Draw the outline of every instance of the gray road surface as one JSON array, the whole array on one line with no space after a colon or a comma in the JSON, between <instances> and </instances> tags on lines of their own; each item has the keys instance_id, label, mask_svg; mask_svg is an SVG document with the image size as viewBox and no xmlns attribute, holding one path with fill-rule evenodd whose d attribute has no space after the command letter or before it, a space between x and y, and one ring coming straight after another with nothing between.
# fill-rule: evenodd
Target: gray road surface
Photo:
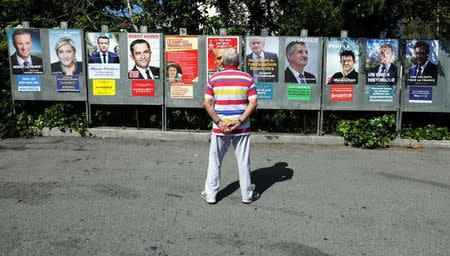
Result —
<instances>
[{"instance_id":1,"label":"gray road surface","mask_svg":"<svg viewBox=\"0 0 450 256\"><path fill-rule=\"evenodd\" d=\"M46 137L29 139L9 139L0 141L0 255L246 255L313 255L317 256L340 255L344 256L355 255L450 255L450 149L421 149L393 148L386 150L365 150L341 146L322 146L291 144L252 144L253 181L262 198L250 205L242 205L236 180L238 175L233 153L229 151L224 163L221 199L216 205L208 205L199 198L206 172L208 141L195 142L177 141Z\"/></svg>"}]
</instances>

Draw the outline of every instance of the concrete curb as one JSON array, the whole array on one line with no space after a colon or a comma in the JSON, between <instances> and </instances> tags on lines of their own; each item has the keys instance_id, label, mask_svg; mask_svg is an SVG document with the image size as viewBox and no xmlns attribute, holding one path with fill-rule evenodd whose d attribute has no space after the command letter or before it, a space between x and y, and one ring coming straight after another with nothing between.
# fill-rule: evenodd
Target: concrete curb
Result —
<instances>
[{"instance_id":1,"label":"concrete curb","mask_svg":"<svg viewBox=\"0 0 450 256\"><path fill-rule=\"evenodd\" d=\"M151 139L173 141L208 141L210 134L208 131L188 131L184 130L172 131L164 131L148 129L124 128L98 127L100 128L90 128L88 130L92 137L103 138L118 138L141 139ZM305 144L328 145L343 145L344 141L342 137L334 136L299 135L293 134L278 134L274 133L252 132L252 142L257 143L292 143ZM42 132L42 136L81 136L75 132L62 132L57 129L52 129L44 128Z\"/></svg>"},{"instance_id":2,"label":"concrete curb","mask_svg":"<svg viewBox=\"0 0 450 256\"><path fill-rule=\"evenodd\" d=\"M184 130L172 131L165 131L149 129L123 128L99 127L97 128L90 128L88 131L92 137L103 138L116 138L141 139L175 141L208 141L210 134L208 131L188 131ZM252 132L252 143L292 143L299 144L322 145L344 145L344 141L343 137L328 135L321 136L313 135L287 134L256 132ZM418 142L414 140L397 138L392 142L392 146L400 147L421 148L450 148L450 141L433 141L425 140ZM57 129L53 129L43 128L42 135L46 137L57 136L72 136L79 137L80 134L73 132L62 132Z\"/></svg>"},{"instance_id":3,"label":"concrete curb","mask_svg":"<svg viewBox=\"0 0 450 256\"><path fill-rule=\"evenodd\" d=\"M450 141L446 141L428 140L422 140L419 142L415 140L397 138L393 140L392 145L393 146L403 147L414 148L422 148L420 147L427 148L446 148L450 149Z\"/></svg>"}]
</instances>

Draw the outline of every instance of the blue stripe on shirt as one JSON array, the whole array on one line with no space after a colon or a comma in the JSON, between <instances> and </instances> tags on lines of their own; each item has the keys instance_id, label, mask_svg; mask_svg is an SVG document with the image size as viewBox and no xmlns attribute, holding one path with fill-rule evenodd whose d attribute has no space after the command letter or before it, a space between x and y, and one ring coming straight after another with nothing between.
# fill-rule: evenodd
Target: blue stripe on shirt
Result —
<instances>
[{"instance_id":1,"label":"blue stripe on shirt","mask_svg":"<svg viewBox=\"0 0 450 256\"><path fill-rule=\"evenodd\" d=\"M243 111L245 110L216 110L217 114L224 115L239 115L245 112Z\"/></svg>"}]
</instances>

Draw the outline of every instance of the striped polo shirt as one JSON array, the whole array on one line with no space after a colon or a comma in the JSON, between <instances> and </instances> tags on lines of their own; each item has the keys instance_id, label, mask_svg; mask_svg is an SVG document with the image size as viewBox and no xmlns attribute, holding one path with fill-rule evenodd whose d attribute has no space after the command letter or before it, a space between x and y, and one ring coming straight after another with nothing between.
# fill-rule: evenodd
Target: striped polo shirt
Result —
<instances>
[{"instance_id":1,"label":"striped polo shirt","mask_svg":"<svg viewBox=\"0 0 450 256\"><path fill-rule=\"evenodd\" d=\"M220 118L225 124L233 122L238 120L244 112L249 103L249 100L257 98L256 86L252 77L247 73L234 69L228 69L214 74L208 79L208 83L205 90L205 99L211 99L214 103L214 109ZM250 133L250 123L248 119L246 122L229 134L224 134L222 130L215 124L213 124L212 133L218 135L246 135Z\"/></svg>"}]
</instances>

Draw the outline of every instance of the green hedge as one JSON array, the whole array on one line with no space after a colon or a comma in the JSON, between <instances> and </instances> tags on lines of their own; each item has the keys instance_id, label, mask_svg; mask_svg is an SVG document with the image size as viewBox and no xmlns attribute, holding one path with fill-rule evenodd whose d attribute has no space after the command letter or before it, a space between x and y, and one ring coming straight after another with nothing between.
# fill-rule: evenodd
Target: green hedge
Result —
<instances>
[{"instance_id":1,"label":"green hedge","mask_svg":"<svg viewBox=\"0 0 450 256\"><path fill-rule=\"evenodd\" d=\"M1 92L0 95L0 138L17 137L23 137L28 138L41 135L41 132L44 127L52 128L56 128L63 132L68 131L73 131L77 132L82 136L86 136L88 126L85 114L80 114L74 113L73 105L58 103L53 105L45 109L43 114L30 114L19 107L16 111L16 115L13 111L13 107L9 93Z\"/></svg>"},{"instance_id":2,"label":"green hedge","mask_svg":"<svg viewBox=\"0 0 450 256\"><path fill-rule=\"evenodd\" d=\"M337 126L337 132L344 137L344 141L345 145L349 145L366 149L385 148L391 146L391 141L395 138L397 134L395 130L396 124L394 114L387 114L380 117L376 117L368 120L363 118L355 120L341 120Z\"/></svg>"}]
</instances>

